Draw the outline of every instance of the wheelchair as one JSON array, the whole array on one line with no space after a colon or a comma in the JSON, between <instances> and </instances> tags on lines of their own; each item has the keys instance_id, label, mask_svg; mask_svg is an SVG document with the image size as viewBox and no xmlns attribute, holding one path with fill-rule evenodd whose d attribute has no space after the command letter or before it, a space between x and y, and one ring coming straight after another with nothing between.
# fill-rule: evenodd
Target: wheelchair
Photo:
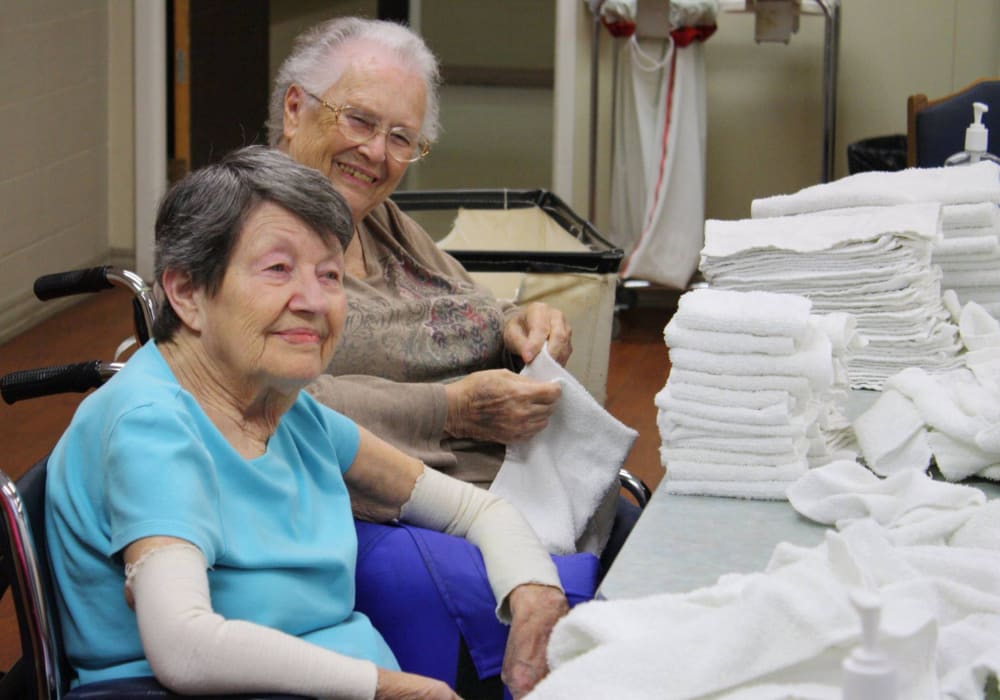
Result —
<instances>
[{"instance_id":1,"label":"wheelchair","mask_svg":"<svg viewBox=\"0 0 1000 700\"><path fill-rule=\"evenodd\" d=\"M106 698L181 698L162 686L152 677L120 679L87 684L69 690L70 669L63 653L47 553L44 513L47 458L43 458L29 469L16 483L0 470L0 595L10 594L17 621L21 644L21 656L7 673L0 675L0 700L50 699L99 700ZM42 300L122 286L133 292L133 324L139 345L149 339L155 312L151 290L138 275L116 267L106 266L44 276L35 282L35 295ZM111 362L96 360L60 366L12 372L0 378L0 393L7 403L59 393L87 391L100 386L124 365L116 359ZM649 488L623 468L620 475L622 485L643 508L649 498ZM243 694L220 696L195 696L206 700L217 697L270 700L293 700L296 696L281 694Z\"/></svg>"}]
</instances>

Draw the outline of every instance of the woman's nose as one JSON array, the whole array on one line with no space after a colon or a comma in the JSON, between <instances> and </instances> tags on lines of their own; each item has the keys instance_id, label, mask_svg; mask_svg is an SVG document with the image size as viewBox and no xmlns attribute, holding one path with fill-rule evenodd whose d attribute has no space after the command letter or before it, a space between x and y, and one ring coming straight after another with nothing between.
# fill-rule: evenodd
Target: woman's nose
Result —
<instances>
[{"instance_id":1,"label":"woman's nose","mask_svg":"<svg viewBox=\"0 0 1000 700\"><path fill-rule=\"evenodd\" d=\"M330 305L330 295L315 275L304 274L297 277L295 289L290 302L291 309L298 311L304 311L321 314L326 312Z\"/></svg>"},{"instance_id":2,"label":"woman's nose","mask_svg":"<svg viewBox=\"0 0 1000 700\"><path fill-rule=\"evenodd\" d=\"M377 163L384 161L387 157L387 142L388 134L378 130L371 139L359 145L359 148L369 161Z\"/></svg>"}]
</instances>

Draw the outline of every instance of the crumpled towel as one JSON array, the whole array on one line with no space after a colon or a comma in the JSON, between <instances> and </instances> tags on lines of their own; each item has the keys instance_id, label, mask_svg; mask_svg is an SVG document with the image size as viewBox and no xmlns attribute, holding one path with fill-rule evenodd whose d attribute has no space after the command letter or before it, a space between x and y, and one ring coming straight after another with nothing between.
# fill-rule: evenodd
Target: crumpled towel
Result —
<instances>
[{"instance_id":1,"label":"crumpled towel","mask_svg":"<svg viewBox=\"0 0 1000 700\"><path fill-rule=\"evenodd\" d=\"M590 520L610 492L617 490L618 474L638 434L608 413L572 375L551 358L546 345L536 358L522 370L522 375L544 381L559 381L562 394L546 428L531 438L508 445L504 461L489 490L511 502L526 519L550 553L559 554L573 553ZM609 533L603 533L603 541L594 544L602 549Z\"/></svg>"},{"instance_id":2,"label":"crumpled towel","mask_svg":"<svg viewBox=\"0 0 1000 700\"><path fill-rule=\"evenodd\" d=\"M995 503L966 493L915 483L929 477L913 474L911 487L898 494L863 480L864 468L853 462L812 469L801 480L815 481L800 488L845 526L826 535L825 542L813 548L779 544L764 573L724 575L715 585L680 594L661 594L631 600L595 601L577 606L554 628L547 653L552 671L528 696L529 700L617 698L671 700L711 698L774 700L785 698L839 699L840 665L845 655L860 641L860 624L848 594L857 587L878 593L882 600L881 640L898 673L898 698L909 700L981 700L985 679L1000 673L1000 553ZM951 514L950 526L930 529L926 540L915 536L905 543L897 541L899 532L920 520L916 514L925 515L924 523ZM859 498L837 516L837 497L849 497L855 480L861 480ZM863 499L877 491L882 501L869 500L885 522L864 516Z\"/></svg>"}]
</instances>

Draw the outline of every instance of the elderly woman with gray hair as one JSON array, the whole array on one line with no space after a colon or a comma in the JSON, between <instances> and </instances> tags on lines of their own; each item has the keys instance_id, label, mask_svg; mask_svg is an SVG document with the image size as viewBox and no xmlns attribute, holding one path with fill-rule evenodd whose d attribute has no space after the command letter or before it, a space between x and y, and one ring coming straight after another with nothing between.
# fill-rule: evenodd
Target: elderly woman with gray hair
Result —
<instances>
[{"instance_id":1,"label":"elderly woman with gray hair","mask_svg":"<svg viewBox=\"0 0 1000 700\"><path fill-rule=\"evenodd\" d=\"M357 542L354 520L409 523L467 538L481 550L499 615L510 623L504 674L515 696L525 693L545 672L544 646L553 625L568 608L555 566L519 515L499 498L428 468L300 391L326 368L342 333L345 313L344 250L352 239L351 211L325 177L272 149L250 146L192 174L173 187L162 202L156 224L156 282L160 299L153 336L107 384L85 399L50 457L46 509L49 545L67 656L78 684L151 675L172 691L188 694L281 692L327 698L456 698L442 681L402 672L382 636L355 607Z\"/></svg>"},{"instance_id":2,"label":"elderly woman with gray hair","mask_svg":"<svg viewBox=\"0 0 1000 700\"><path fill-rule=\"evenodd\" d=\"M421 37L406 27L389 22L343 16L318 25L302 34L279 70L270 102L269 143L325 174L348 201L357 229L345 252L347 307L346 335L325 371L308 389L317 399L350 417L432 468L487 488L502 465L507 444L533 436L545 428L560 396L558 384L531 379L510 371L538 356L546 342L549 355L564 365L571 353L571 331L561 311L541 303L519 307L500 300L483 288L416 223L389 199L409 166L427 155L439 132L439 64ZM577 544L577 550L599 554L606 569L639 512L612 488Z\"/></svg>"}]
</instances>

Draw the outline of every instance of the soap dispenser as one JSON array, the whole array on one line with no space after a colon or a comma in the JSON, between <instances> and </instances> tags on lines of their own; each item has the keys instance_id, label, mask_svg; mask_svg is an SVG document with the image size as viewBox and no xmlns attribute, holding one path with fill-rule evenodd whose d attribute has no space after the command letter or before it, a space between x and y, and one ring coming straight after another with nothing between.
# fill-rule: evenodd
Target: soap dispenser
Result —
<instances>
[{"instance_id":1,"label":"soap dispenser","mask_svg":"<svg viewBox=\"0 0 1000 700\"><path fill-rule=\"evenodd\" d=\"M851 591L850 599L860 618L862 627L861 644L853 649L844 660L842 666L842 700L896 700L898 695L895 669L888 656L879 646L879 625L881 614L881 599L877 593L860 589Z\"/></svg>"},{"instance_id":2,"label":"soap dispenser","mask_svg":"<svg viewBox=\"0 0 1000 700\"><path fill-rule=\"evenodd\" d=\"M973 164L982 160L987 160L1000 164L1000 157L988 152L988 142L989 136L987 128L982 122L983 114L989 111L989 106L981 102L973 102L973 108L974 116L973 121L966 130L964 150L954 154L945 160L944 165L948 166Z\"/></svg>"}]
</instances>

